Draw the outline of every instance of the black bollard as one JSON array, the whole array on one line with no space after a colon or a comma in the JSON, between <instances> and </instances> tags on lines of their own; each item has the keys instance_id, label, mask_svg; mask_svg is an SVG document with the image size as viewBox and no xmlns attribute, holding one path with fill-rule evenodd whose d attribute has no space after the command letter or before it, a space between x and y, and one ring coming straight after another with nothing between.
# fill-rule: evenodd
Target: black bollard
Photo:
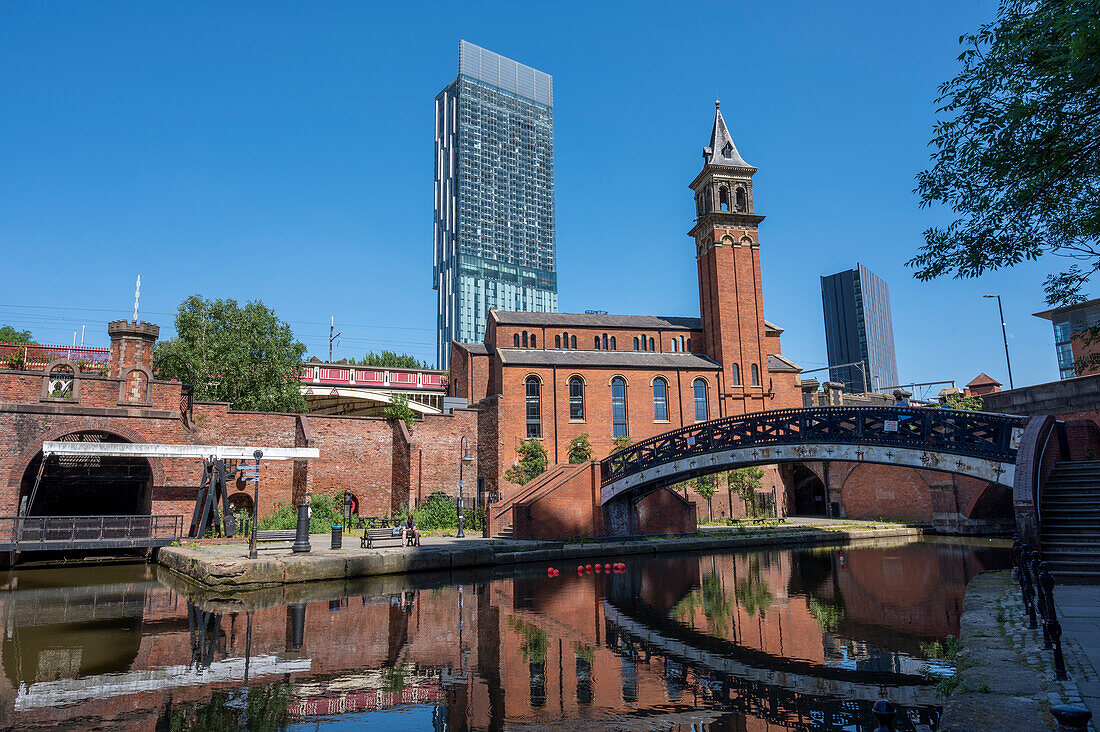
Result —
<instances>
[{"instance_id":1,"label":"black bollard","mask_svg":"<svg viewBox=\"0 0 1100 732\"><path fill-rule=\"evenodd\" d=\"M879 724L879 726L874 732L895 732L895 721L897 713L896 707L887 699L881 699L874 704L871 712Z\"/></svg>"},{"instance_id":2,"label":"black bollard","mask_svg":"<svg viewBox=\"0 0 1100 732\"><path fill-rule=\"evenodd\" d=\"M1012 571L1012 577L1015 582L1019 583L1020 581L1019 575L1020 557L1022 550L1022 545L1018 537L1019 536L1014 537L1011 553Z\"/></svg>"},{"instance_id":3,"label":"black bollard","mask_svg":"<svg viewBox=\"0 0 1100 732\"><path fill-rule=\"evenodd\" d=\"M1033 629L1037 628L1035 609L1035 588L1032 583L1029 569L1028 568L1028 556L1030 552L1024 551L1021 556L1020 574L1021 578L1021 584L1024 604L1028 615L1028 628Z\"/></svg>"},{"instance_id":4,"label":"black bollard","mask_svg":"<svg viewBox=\"0 0 1100 732\"><path fill-rule=\"evenodd\" d=\"M309 513L309 497L308 494L298 508L297 523L295 541L292 547L292 551L296 553L310 552L311 548L309 537L309 526L310 522Z\"/></svg>"},{"instance_id":5,"label":"black bollard","mask_svg":"<svg viewBox=\"0 0 1100 732\"><path fill-rule=\"evenodd\" d=\"M304 643L304 636L306 612L306 603L301 603L288 606L290 630L287 646L288 650L295 651L299 651Z\"/></svg>"},{"instance_id":6,"label":"black bollard","mask_svg":"<svg viewBox=\"0 0 1100 732\"><path fill-rule=\"evenodd\" d=\"M331 526L331 543L330 548L333 550L337 550L342 548L342 538L343 526Z\"/></svg>"},{"instance_id":7,"label":"black bollard","mask_svg":"<svg viewBox=\"0 0 1100 732\"><path fill-rule=\"evenodd\" d=\"M1050 709L1052 714L1058 722L1058 732L1087 732L1088 723L1092 716L1091 711L1085 706L1078 704L1053 704Z\"/></svg>"}]
</instances>

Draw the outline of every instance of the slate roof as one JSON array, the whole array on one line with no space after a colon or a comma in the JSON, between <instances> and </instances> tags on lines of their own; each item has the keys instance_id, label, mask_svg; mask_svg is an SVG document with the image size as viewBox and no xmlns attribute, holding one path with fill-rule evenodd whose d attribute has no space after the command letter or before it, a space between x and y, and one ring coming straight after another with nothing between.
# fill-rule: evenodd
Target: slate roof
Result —
<instances>
[{"instance_id":1,"label":"slate roof","mask_svg":"<svg viewBox=\"0 0 1100 732\"><path fill-rule=\"evenodd\" d=\"M666 330L680 329L685 330L698 330L702 327L700 318L684 317L669 317L642 315L559 313L525 312L494 310L490 314L502 325L558 326L567 327L618 328L624 329L647 330L659 329Z\"/></svg>"},{"instance_id":2,"label":"slate roof","mask_svg":"<svg viewBox=\"0 0 1100 732\"><path fill-rule=\"evenodd\" d=\"M490 351L484 343L470 343L456 342L456 345L461 348L474 355L488 355Z\"/></svg>"},{"instance_id":3,"label":"slate roof","mask_svg":"<svg viewBox=\"0 0 1100 732\"><path fill-rule=\"evenodd\" d=\"M719 103L716 99L715 105L716 109L714 123L709 146L703 149L704 164L735 167L751 169L756 169L742 159L734 144L720 111Z\"/></svg>"},{"instance_id":4,"label":"slate roof","mask_svg":"<svg viewBox=\"0 0 1100 732\"><path fill-rule=\"evenodd\" d=\"M704 355L682 352L656 353L658 352L548 349L498 349L503 365L582 367L673 369L717 370L721 367Z\"/></svg>"},{"instance_id":5,"label":"slate roof","mask_svg":"<svg viewBox=\"0 0 1100 732\"><path fill-rule=\"evenodd\" d=\"M1002 384L988 375L982 372L966 385L968 387L983 386L990 385L1001 386Z\"/></svg>"},{"instance_id":6,"label":"slate roof","mask_svg":"<svg viewBox=\"0 0 1100 732\"><path fill-rule=\"evenodd\" d=\"M768 370L771 372L793 372L800 373L802 370L800 366L778 354L768 354Z\"/></svg>"}]
</instances>

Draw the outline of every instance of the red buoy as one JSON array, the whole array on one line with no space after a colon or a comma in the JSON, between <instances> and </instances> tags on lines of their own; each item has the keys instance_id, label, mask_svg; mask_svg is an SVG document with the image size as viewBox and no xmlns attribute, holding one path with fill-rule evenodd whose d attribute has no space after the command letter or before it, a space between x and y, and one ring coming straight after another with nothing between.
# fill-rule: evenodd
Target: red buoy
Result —
<instances>
[{"instance_id":1,"label":"red buoy","mask_svg":"<svg viewBox=\"0 0 1100 732\"><path fill-rule=\"evenodd\" d=\"M610 572L611 570L611 565L609 564L605 564L604 567L604 571L606 572Z\"/></svg>"},{"instance_id":2,"label":"red buoy","mask_svg":"<svg viewBox=\"0 0 1100 732\"><path fill-rule=\"evenodd\" d=\"M585 571L587 572L591 572L592 570L592 565L588 564L589 565L585 565Z\"/></svg>"},{"instance_id":3,"label":"red buoy","mask_svg":"<svg viewBox=\"0 0 1100 732\"><path fill-rule=\"evenodd\" d=\"M578 565L577 570L578 573L582 573L584 571L584 567L582 565Z\"/></svg>"},{"instance_id":4,"label":"red buoy","mask_svg":"<svg viewBox=\"0 0 1100 732\"><path fill-rule=\"evenodd\" d=\"M602 571L602 569L601 565L597 564L595 565L594 566L594 571L598 573Z\"/></svg>"}]
</instances>

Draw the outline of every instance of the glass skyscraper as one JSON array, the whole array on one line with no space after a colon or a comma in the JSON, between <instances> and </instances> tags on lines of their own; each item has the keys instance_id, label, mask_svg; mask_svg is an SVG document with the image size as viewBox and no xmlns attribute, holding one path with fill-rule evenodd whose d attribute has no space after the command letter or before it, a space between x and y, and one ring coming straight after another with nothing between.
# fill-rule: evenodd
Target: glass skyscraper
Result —
<instances>
[{"instance_id":1,"label":"glass skyscraper","mask_svg":"<svg viewBox=\"0 0 1100 732\"><path fill-rule=\"evenodd\" d=\"M830 367L830 379L844 383L846 392L878 391L899 385L888 288L885 282L860 263L855 269L821 277L827 351ZM866 383L859 367L848 364L861 363L866 371Z\"/></svg>"},{"instance_id":2,"label":"glass skyscraper","mask_svg":"<svg viewBox=\"0 0 1100 732\"><path fill-rule=\"evenodd\" d=\"M551 76L461 40L458 76L435 98L434 283L438 300L437 357L439 368L449 368L450 342L482 342L490 309L541 312L557 312L553 145L553 97Z\"/></svg>"}]
</instances>

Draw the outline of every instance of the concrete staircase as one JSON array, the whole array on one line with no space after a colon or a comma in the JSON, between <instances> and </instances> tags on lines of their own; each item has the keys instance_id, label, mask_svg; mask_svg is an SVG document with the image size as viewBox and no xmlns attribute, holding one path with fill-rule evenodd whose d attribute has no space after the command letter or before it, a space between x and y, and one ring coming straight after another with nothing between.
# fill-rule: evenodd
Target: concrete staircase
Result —
<instances>
[{"instance_id":1,"label":"concrete staircase","mask_svg":"<svg viewBox=\"0 0 1100 732\"><path fill-rule=\"evenodd\" d=\"M1042 490L1040 521L1042 559L1046 560L1058 582L1100 583L1100 461L1058 462Z\"/></svg>"}]
</instances>

